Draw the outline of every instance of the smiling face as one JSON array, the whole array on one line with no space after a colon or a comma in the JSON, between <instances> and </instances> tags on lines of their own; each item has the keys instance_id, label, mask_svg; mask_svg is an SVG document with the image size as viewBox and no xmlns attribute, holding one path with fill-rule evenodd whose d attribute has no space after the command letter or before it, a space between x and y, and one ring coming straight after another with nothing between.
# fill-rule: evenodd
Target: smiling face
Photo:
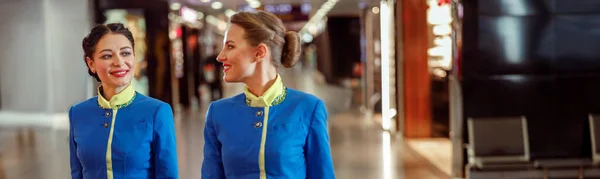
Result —
<instances>
[{"instance_id":1,"label":"smiling face","mask_svg":"<svg viewBox=\"0 0 600 179\"><path fill-rule=\"evenodd\" d=\"M227 31L224 39L224 43L223 48L216 59L223 64L224 68L224 75L223 79L227 82L242 82L254 74L256 67L257 63L256 56L256 47L252 46L244 37L245 33L245 29L233 23Z\"/></svg>"},{"instance_id":2,"label":"smiling face","mask_svg":"<svg viewBox=\"0 0 600 179\"><path fill-rule=\"evenodd\" d=\"M134 55L131 42L124 35L112 33L109 33L100 38L96 46L92 57L87 57L86 60L88 66L92 72L98 75L103 86L113 88L125 87L130 84L135 70Z\"/></svg>"}]
</instances>

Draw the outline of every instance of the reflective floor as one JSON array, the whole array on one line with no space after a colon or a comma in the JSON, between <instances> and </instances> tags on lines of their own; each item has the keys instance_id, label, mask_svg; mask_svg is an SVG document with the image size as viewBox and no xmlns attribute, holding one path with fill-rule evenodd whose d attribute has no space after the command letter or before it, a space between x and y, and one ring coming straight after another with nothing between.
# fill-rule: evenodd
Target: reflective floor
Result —
<instances>
[{"instance_id":1,"label":"reflective floor","mask_svg":"<svg viewBox=\"0 0 600 179\"><path fill-rule=\"evenodd\" d=\"M344 179L398 179L402 178L415 179L427 179L448 178L448 177L407 146L408 146L402 139L381 131L378 127L356 110L350 108L351 91L342 88L324 85L316 80L310 71L299 70L282 71L282 76L287 86L315 94L326 102L330 115L329 123L330 129L331 146L337 178ZM67 130L50 129L4 128L0 126L0 179L61 179L70 178L69 173ZM186 109L176 113L176 125L178 140L179 165L180 179L199 179L202 158L204 113L206 109L200 108ZM240 92L240 85L227 85L226 96L231 96Z\"/></svg>"}]
</instances>

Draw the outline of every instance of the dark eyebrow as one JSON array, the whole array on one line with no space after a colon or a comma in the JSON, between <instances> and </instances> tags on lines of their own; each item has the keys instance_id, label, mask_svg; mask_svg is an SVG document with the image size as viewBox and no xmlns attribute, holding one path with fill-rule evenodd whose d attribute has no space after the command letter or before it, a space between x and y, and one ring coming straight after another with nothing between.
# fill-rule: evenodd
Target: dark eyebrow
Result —
<instances>
[{"instance_id":1,"label":"dark eyebrow","mask_svg":"<svg viewBox=\"0 0 600 179\"><path fill-rule=\"evenodd\" d=\"M99 53L107 51L105 52L112 52L112 50L110 49L104 49L99 52ZM128 46L120 48L120 50L129 49L133 49L131 47Z\"/></svg>"},{"instance_id":2,"label":"dark eyebrow","mask_svg":"<svg viewBox=\"0 0 600 179\"><path fill-rule=\"evenodd\" d=\"M111 52L113 51L111 49L104 49L99 52L99 53L106 52L104 51Z\"/></svg>"}]
</instances>

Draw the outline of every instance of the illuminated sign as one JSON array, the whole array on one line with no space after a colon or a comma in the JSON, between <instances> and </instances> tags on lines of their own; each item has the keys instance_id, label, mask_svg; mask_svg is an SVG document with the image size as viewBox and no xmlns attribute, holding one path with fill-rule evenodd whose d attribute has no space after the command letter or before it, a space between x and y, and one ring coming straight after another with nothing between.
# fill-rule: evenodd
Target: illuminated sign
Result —
<instances>
[{"instance_id":1,"label":"illuminated sign","mask_svg":"<svg viewBox=\"0 0 600 179\"><path fill-rule=\"evenodd\" d=\"M445 5L447 5L451 3L451 0L438 0L438 6Z\"/></svg>"},{"instance_id":2,"label":"illuminated sign","mask_svg":"<svg viewBox=\"0 0 600 179\"><path fill-rule=\"evenodd\" d=\"M286 22L301 21L308 21L310 12L312 8L309 2L301 5L287 4L272 4L264 5L260 7L256 8L256 10L261 10L272 13L279 17L282 21ZM246 5L240 7L238 11L254 11L255 9L250 6Z\"/></svg>"},{"instance_id":3,"label":"illuminated sign","mask_svg":"<svg viewBox=\"0 0 600 179\"><path fill-rule=\"evenodd\" d=\"M290 14L292 11L292 5L290 4L282 4L278 5L265 5L264 8L265 11L270 12L276 14Z\"/></svg>"},{"instance_id":4,"label":"illuminated sign","mask_svg":"<svg viewBox=\"0 0 600 179\"><path fill-rule=\"evenodd\" d=\"M450 1L444 0L429 0L429 8L427 12L427 19L428 23L432 26L432 30L434 37L433 44L435 45L427 51L430 58L429 62L430 68L435 69L440 68L446 70L451 70L452 66L452 40L450 35L452 34L452 28L451 24L453 20L451 12Z\"/></svg>"}]
</instances>

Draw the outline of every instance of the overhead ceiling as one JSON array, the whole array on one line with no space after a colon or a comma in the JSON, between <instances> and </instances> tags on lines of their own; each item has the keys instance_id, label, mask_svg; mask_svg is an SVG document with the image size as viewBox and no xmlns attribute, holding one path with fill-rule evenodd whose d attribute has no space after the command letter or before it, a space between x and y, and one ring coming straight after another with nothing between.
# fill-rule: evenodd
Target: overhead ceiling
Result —
<instances>
[{"instance_id":1,"label":"overhead ceiling","mask_svg":"<svg viewBox=\"0 0 600 179\"><path fill-rule=\"evenodd\" d=\"M186 6L188 6L204 11L212 12L216 12L223 11L223 9L228 9L237 10L238 7L247 5L246 0L169 0L169 2L174 3L176 2ZM358 16L359 12L359 0L339 0L333 8L329 11L328 16ZM270 4L299 4L310 3L312 8L312 13L316 12L326 0L259 0L263 5ZM223 3L223 8L220 10L214 10L209 6L216 1Z\"/></svg>"}]
</instances>

